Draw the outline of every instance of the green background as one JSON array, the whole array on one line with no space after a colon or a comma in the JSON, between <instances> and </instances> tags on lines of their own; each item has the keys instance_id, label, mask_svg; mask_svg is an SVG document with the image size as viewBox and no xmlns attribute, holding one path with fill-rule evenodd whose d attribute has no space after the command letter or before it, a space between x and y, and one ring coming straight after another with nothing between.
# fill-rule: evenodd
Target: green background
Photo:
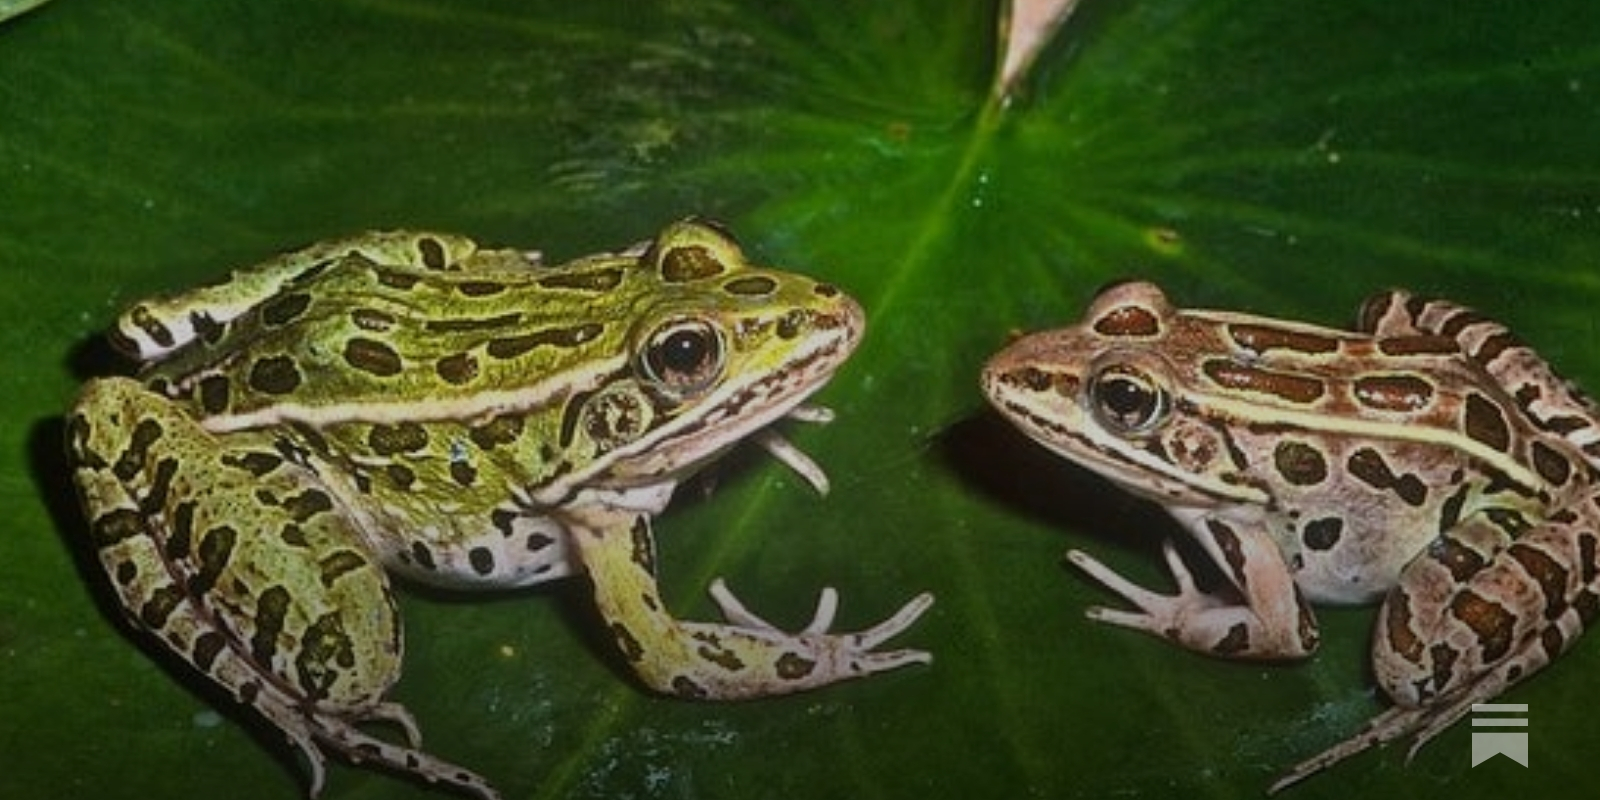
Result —
<instances>
[{"instance_id":1,"label":"green background","mask_svg":"<svg viewBox=\"0 0 1600 800\"><path fill-rule=\"evenodd\" d=\"M833 476L834 493L823 500L769 458L735 455L659 520L664 591L683 617L711 617L705 584L722 574L758 614L801 625L820 585L841 589L843 624L869 625L924 588L940 598L928 617L896 643L934 650L936 663L806 695L734 705L686 704L641 693L594 637L581 583L487 598L407 591L408 668L395 696L415 711L433 751L489 776L508 798L1244 797L1257 794L1280 769L1346 736L1380 708L1365 664L1372 609L1323 610L1324 650L1305 664L1267 666L1214 661L1083 620L1081 609L1113 598L1059 564L1065 546L1086 547L1148 585L1165 585L1154 543L1177 530L1158 511L1030 448L987 411L974 385L979 364L1014 332L1070 322L1106 280L1136 275L1159 281L1176 301L1343 325L1370 291L1396 284L1470 303L1509 323L1569 376L1600 388L1595 306L1600 299L1600 5L1589 2L1087 0L1008 105L991 102L996 7L948 0L600 3L420 0L56 2L0 25L0 508L0 797L294 797L306 772L279 736L234 710L212 712L214 693L126 637L105 604L59 453L61 414L86 376L122 369L96 338L125 304L314 239L371 227L431 226L564 258L630 243L691 212L727 221L758 259L839 282L864 302L872 323L863 349L821 396L841 418L794 436ZM1366 754L1291 791L1289 798L1571 796L1590 792L1600 645L1588 641L1505 700L1531 704L1532 768L1501 759L1469 771L1470 728L1457 725L1406 766L1402 747ZM332 767L327 798L431 796L427 788L343 764Z\"/></svg>"}]
</instances>

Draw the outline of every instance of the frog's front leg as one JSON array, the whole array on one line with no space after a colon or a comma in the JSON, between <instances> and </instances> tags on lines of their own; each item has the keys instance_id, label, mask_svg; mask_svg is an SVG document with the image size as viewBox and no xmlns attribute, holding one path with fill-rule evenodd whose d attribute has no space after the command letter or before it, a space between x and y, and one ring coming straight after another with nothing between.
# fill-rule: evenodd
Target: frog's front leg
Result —
<instances>
[{"instance_id":1,"label":"frog's front leg","mask_svg":"<svg viewBox=\"0 0 1600 800\"><path fill-rule=\"evenodd\" d=\"M1163 545L1164 556L1178 586L1178 595L1162 595L1133 584L1090 555L1075 549L1067 553L1068 561L1137 607L1136 612L1094 606L1085 613L1092 620L1151 633L1196 651L1228 658L1275 659L1303 657L1314 651L1319 641L1314 615L1302 597L1274 540L1265 529L1252 530L1220 519L1178 509L1173 515L1186 524L1228 579L1239 596L1200 591L1171 541Z\"/></svg>"},{"instance_id":2,"label":"frog's front leg","mask_svg":"<svg viewBox=\"0 0 1600 800\"><path fill-rule=\"evenodd\" d=\"M1374 675L1396 705L1370 722L1360 733L1291 769L1272 787L1275 791L1377 744L1412 735L1411 754L1469 712L1473 704L1486 702L1537 671L1568 648L1600 612L1600 497L1592 496L1508 541L1512 533L1500 527L1505 517L1478 516L1467 520L1408 566L1384 604L1373 642Z\"/></svg>"},{"instance_id":3,"label":"frog's front leg","mask_svg":"<svg viewBox=\"0 0 1600 800\"><path fill-rule=\"evenodd\" d=\"M372 761L492 799L497 795L481 777L418 750L418 729L406 709L383 699L400 672L401 642L398 616L384 573L360 545L357 533L309 469L285 457L271 433L246 431L219 437L208 432L180 408L128 378L90 381L68 421L69 453L96 551L131 625L155 637L200 673L270 721L305 755L312 769L311 794L323 785L322 749L330 748L355 761ZM397 724L411 744L403 746L365 733L357 725L372 721Z\"/></svg>"},{"instance_id":4,"label":"frog's front leg","mask_svg":"<svg viewBox=\"0 0 1600 800\"><path fill-rule=\"evenodd\" d=\"M654 544L648 516L639 513L590 509L574 511L568 521L579 556L593 581L596 603L621 651L641 680L655 691L694 699L731 700L796 692L917 663L930 663L931 655L918 650L874 651L879 645L911 626L933 601L931 595L920 594L889 619L868 630L849 634L828 633L836 603L835 592L825 589L813 622L797 633L785 633L746 610L718 580L710 590L727 618L726 625L675 620L660 598L654 571Z\"/></svg>"}]
</instances>

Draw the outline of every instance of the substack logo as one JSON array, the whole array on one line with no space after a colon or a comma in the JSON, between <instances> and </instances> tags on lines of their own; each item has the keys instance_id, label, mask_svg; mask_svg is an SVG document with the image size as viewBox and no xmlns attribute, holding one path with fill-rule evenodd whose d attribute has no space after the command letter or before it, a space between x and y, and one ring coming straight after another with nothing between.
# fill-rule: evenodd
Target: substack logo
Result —
<instances>
[{"instance_id":1,"label":"substack logo","mask_svg":"<svg viewBox=\"0 0 1600 800\"><path fill-rule=\"evenodd\" d=\"M1473 704L1472 709L1473 716L1472 753L1472 766L1474 767L1498 754L1503 754L1525 767L1529 765L1527 704Z\"/></svg>"}]
</instances>

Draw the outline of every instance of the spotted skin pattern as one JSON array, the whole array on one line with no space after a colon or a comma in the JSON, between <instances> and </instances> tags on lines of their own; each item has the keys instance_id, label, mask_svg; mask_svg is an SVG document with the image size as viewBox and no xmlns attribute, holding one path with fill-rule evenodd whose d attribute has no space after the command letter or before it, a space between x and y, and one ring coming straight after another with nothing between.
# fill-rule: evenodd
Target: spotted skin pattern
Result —
<instances>
[{"instance_id":1,"label":"spotted skin pattern","mask_svg":"<svg viewBox=\"0 0 1600 800\"><path fill-rule=\"evenodd\" d=\"M91 380L69 416L68 448L95 550L132 626L147 633L284 733L310 763L312 795L324 785L323 752L378 765L483 798L498 797L484 777L426 753L409 712L384 698L400 674L403 636L387 574L465 590L495 590L587 575L601 616L627 663L648 688L687 699L730 700L796 692L929 660L923 651L877 649L914 623L932 601L921 594L881 624L857 633L830 633L837 595L825 588L815 621L799 632L784 632L747 611L719 579L711 588L725 622L684 622L671 615L657 588L651 518L664 509L679 479L749 436L822 487L822 471L769 428L783 417L822 418L802 404L851 353L864 327L860 306L833 286L748 263L732 240L715 227L691 221L671 225L652 242L551 267L515 250L484 250L460 236L411 232L372 234L311 246L182 295L139 302L122 317L112 339L144 366L138 376ZM372 721L396 726L404 744L363 731Z\"/></svg>"},{"instance_id":2,"label":"spotted skin pattern","mask_svg":"<svg viewBox=\"0 0 1600 800\"><path fill-rule=\"evenodd\" d=\"M1466 308L1393 290L1364 305L1357 331L1342 331L1242 314L1177 309L1150 283L1124 283L1101 292L1077 326L1023 336L993 358L984 371L983 388L1000 413L1045 447L1162 504L1191 533L1231 586L1214 593L1200 590L1169 542L1165 556L1180 591L1166 596L1138 587L1081 550L1068 552L1069 561L1130 602L1137 610L1093 608L1090 618L1148 632L1197 651L1230 658L1281 659L1308 656L1320 640L1311 604L1382 602L1372 647L1373 673L1394 704L1351 738L1289 770L1271 789L1280 789L1376 744L1411 735L1412 750L1564 652L1600 612L1600 416L1594 404L1500 325Z\"/></svg>"}]
</instances>

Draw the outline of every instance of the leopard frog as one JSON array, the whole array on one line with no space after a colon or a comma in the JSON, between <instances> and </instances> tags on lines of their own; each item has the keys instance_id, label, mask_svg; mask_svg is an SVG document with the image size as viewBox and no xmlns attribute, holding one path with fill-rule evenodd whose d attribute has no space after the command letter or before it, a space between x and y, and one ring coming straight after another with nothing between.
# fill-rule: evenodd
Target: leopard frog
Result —
<instances>
[{"instance_id":1,"label":"leopard frog","mask_svg":"<svg viewBox=\"0 0 1600 800\"><path fill-rule=\"evenodd\" d=\"M1135 610L1092 608L1093 620L1152 633L1189 649L1227 658L1286 659L1308 656L1319 645L1311 603L1350 604L1382 600L1371 652L1375 677L1394 703L1355 736L1290 770L1273 788L1281 788L1375 744L1412 734L1412 750L1567 649L1600 610L1600 511L1596 504L1600 412L1502 326L1459 306L1391 291L1368 300L1355 333L1241 314L1176 309L1149 283L1124 283L1103 291L1077 325L1020 337L986 364L982 387L1000 413L1041 445L1163 505L1214 562L1226 584L1215 592L1199 589L1170 540L1164 550L1178 593L1168 596L1139 587L1082 551L1069 551L1068 560L1131 604Z\"/></svg>"},{"instance_id":2,"label":"leopard frog","mask_svg":"<svg viewBox=\"0 0 1600 800\"><path fill-rule=\"evenodd\" d=\"M482 777L423 752L410 713L384 697L401 672L402 633L387 573L460 589L504 589L585 573L610 636L644 685L684 698L724 700L794 692L930 660L916 650L878 651L879 645L909 627L932 601L921 594L884 622L859 633L829 633L838 596L825 588L813 622L797 633L784 633L747 610L719 579L710 586L726 622L680 622L657 592L652 523L682 477L743 439L755 438L823 490L822 471L768 428L783 417L826 418L825 411L801 405L851 353L864 328L862 309L835 286L751 264L719 229L688 220L631 249L544 267L533 254L479 247L461 236L414 232L376 233L325 243L240 271L216 285L137 304L121 318L112 339L144 365L137 378L110 377L89 382L69 417L69 450L95 548L130 620L288 736L311 764L313 794L323 785L323 749L490 798L496 793ZM361 730L368 721L393 722L409 740L402 745Z\"/></svg>"}]
</instances>

